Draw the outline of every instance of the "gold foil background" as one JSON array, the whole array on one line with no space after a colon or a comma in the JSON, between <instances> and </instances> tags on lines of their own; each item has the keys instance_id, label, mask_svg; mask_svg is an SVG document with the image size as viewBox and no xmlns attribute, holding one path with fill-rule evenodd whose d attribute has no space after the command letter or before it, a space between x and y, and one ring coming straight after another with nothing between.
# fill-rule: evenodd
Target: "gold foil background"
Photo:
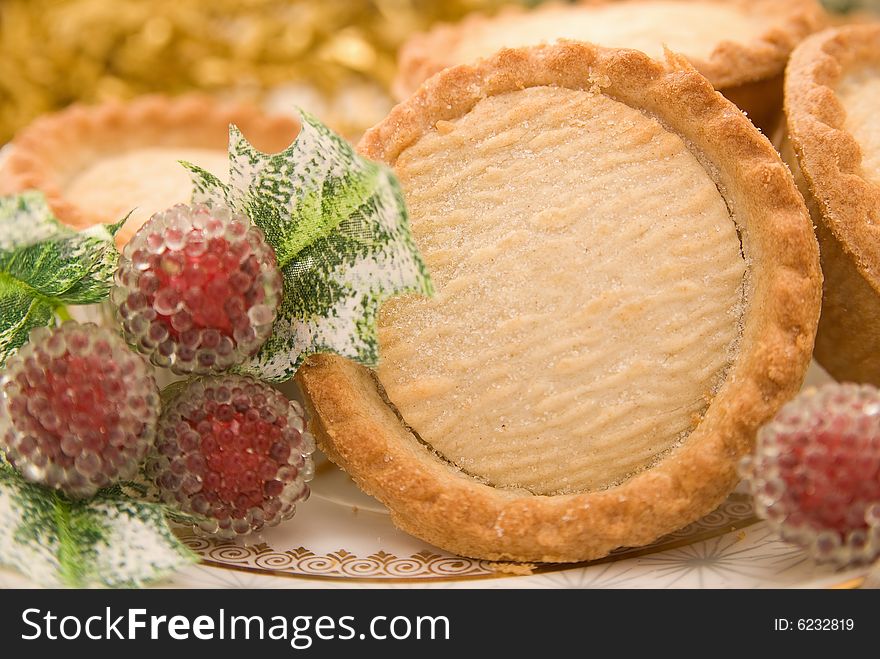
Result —
<instances>
[{"instance_id":1,"label":"gold foil background","mask_svg":"<svg viewBox=\"0 0 880 659\"><path fill-rule=\"evenodd\" d=\"M406 37L438 20L454 20L474 10L491 10L504 3L500 0L147 0L0 0L0 145L36 116L76 101L92 102L153 92L177 93L198 90L266 101L271 106L301 104L343 133L357 133L382 118L391 104L385 91L394 71L396 51Z\"/></svg>"}]
</instances>

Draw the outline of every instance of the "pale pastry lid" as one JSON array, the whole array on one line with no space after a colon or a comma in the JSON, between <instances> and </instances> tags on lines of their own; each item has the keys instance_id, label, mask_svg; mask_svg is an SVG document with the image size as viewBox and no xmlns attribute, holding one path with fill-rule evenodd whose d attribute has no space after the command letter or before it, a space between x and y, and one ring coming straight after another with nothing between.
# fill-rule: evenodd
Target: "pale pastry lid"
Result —
<instances>
[{"instance_id":1,"label":"pale pastry lid","mask_svg":"<svg viewBox=\"0 0 880 659\"><path fill-rule=\"evenodd\" d=\"M192 182L190 174L180 163L186 162L199 166L223 180L228 176L228 157L225 150L178 147L147 147L130 149L117 154L106 154L72 176L62 190L64 198L91 219L106 223L115 222L131 213L125 228L126 235L131 235L155 213L179 203L189 203L192 195Z\"/></svg>"},{"instance_id":2,"label":"pale pastry lid","mask_svg":"<svg viewBox=\"0 0 880 659\"><path fill-rule=\"evenodd\" d=\"M533 87L483 99L461 118L440 124L402 152L394 164L408 202L414 236L431 272L437 294L432 300L410 296L387 303L380 317L381 363L377 374L389 398L413 432L457 468L496 486L522 488L537 494L573 493L608 488L651 465L687 439L721 386L734 359L741 331L746 264L734 221L713 180L680 137L637 110L597 92L551 87Z\"/></svg>"},{"instance_id":3,"label":"pale pastry lid","mask_svg":"<svg viewBox=\"0 0 880 659\"><path fill-rule=\"evenodd\" d=\"M862 156L861 165L861 172L865 179L875 184L880 184L880 115L877 110L880 105L880 50L877 57L872 61L866 61L843 76L836 90L840 102L846 113L844 129L854 137L860 148Z\"/></svg>"}]
</instances>

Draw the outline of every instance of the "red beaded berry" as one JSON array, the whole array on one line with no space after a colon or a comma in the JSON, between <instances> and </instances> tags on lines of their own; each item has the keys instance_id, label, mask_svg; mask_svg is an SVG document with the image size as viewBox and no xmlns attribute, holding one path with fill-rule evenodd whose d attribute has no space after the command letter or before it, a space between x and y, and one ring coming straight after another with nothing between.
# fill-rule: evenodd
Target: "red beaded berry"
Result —
<instances>
[{"instance_id":1,"label":"red beaded berry","mask_svg":"<svg viewBox=\"0 0 880 659\"><path fill-rule=\"evenodd\" d=\"M225 207L177 205L152 217L126 246L120 259L112 297L127 340L150 358L153 363L180 374L220 372L256 353L271 333L282 292L282 281L273 250L265 241L263 232L244 216L233 214Z\"/></svg>"},{"instance_id":2,"label":"red beaded berry","mask_svg":"<svg viewBox=\"0 0 880 659\"><path fill-rule=\"evenodd\" d=\"M147 462L147 475L155 484L163 500L204 519L197 527L205 533L231 538L278 524L294 515L297 502L304 501L309 495L308 481L312 479L314 440L308 432L302 407L262 382L241 375L196 379L182 386L166 406L160 418L156 445Z\"/></svg>"},{"instance_id":3,"label":"red beaded berry","mask_svg":"<svg viewBox=\"0 0 880 659\"><path fill-rule=\"evenodd\" d=\"M743 461L740 472L748 479L758 513L775 526L785 540L807 547L817 560L842 565L868 561L880 555L880 391L869 385L835 384L807 391L781 409L777 417L760 431L754 456Z\"/></svg>"},{"instance_id":4,"label":"red beaded berry","mask_svg":"<svg viewBox=\"0 0 880 659\"><path fill-rule=\"evenodd\" d=\"M70 321L55 329L41 327L31 331L29 341L8 360L0 381L0 442L9 460L27 480L58 489L73 497L87 497L118 479L132 478L152 444L159 412L159 394L148 364L115 333L92 324L80 324Z\"/></svg>"}]
</instances>

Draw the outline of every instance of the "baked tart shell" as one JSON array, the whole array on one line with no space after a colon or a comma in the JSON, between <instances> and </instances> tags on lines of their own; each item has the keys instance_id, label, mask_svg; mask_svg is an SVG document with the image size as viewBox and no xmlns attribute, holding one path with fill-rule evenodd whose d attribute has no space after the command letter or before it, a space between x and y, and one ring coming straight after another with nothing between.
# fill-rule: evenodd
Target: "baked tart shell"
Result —
<instances>
[{"instance_id":1,"label":"baked tart shell","mask_svg":"<svg viewBox=\"0 0 880 659\"><path fill-rule=\"evenodd\" d=\"M312 412L312 424L322 449L367 492L386 504L397 527L423 540L459 554L492 560L536 562L573 562L599 558L620 547L644 545L695 520L716 508L736 485L738 460L752 449L756 429L799 389L811 356L822 294L817 248L808 213L788 171L768 141L683 58L671 55L665 65L636 51L607 49L568 41L554 46L503 51L473 66L457 66L437 75L364 137L359 148L365 156L393 165L401 152L440 122L464 116L483 98L532 87L551 86L602 93L659 120L668 129L682 136L711 173L730 208L736 209L743 245L751 260L747 284L748 301L738 353L723 384L692 434L657 464L608 489L574 494L534 495L524 490L495 488L461 472L418 440L389 404L373 372L338 356L318 355L309 359L296 375Z\"/></svg>"},{"instance_id":2,"label":"baked tart shell","mask_svg":"<svg viewBox=\"0 0 880 659\"><path fill-rule=\"evenodd\" d=\"M876 223L880 209L880 185L864 178L862 168L864 155L858 141L845 127L846 111L835 89L850 68L869 61L880 62L880 25L868 24L829 29L808 39L794 53L786 74L785 99L787 130L783 153L793 170L810 208L816 225L825 280L822 312L816 341L815 358L835 379L880 384L880 230Z\"/></svg>"}]
</instances>

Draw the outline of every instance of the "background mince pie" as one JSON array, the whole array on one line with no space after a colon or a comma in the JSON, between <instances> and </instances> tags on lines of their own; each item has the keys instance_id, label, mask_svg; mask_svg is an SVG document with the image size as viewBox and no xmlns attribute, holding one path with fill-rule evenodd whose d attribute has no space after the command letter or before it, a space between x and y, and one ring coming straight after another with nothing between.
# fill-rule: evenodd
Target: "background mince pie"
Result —
<instances>
[{"instance_id":1,"label":"background mince pie","mask_svg":"<svg viewBox=\"0 0 880 659\"><path fill-rule=\"evenodd\" d=\"M292 117L268 114L250 104L216 100L206 96L196 94L179 97L147 96L128 102L115 101L93 106L77 105L37 120L21 131L11 143L11 151L0 169L0 195L37 188L45 193L59 219L75 227L118 221L134 209L131 217L118 236L125 243L151 215L177 203L189 203L192 192L191 174L177 162L183 159L206 169L225 180L228 175L227 143L230 123L236 124L258 148L266 152L280 151L292 142L299 130L298 121Z\"/></svg>"},{"instance_id":2,"label":"background mince pie","mask_svg":"<svg viewBox=\"0 0 880 659\"><path fill-rule=\"evenodd\" d=\"M786 61L796 44L826 23L826 15L816 0L710 0L702 1L662 0L587 0L573 4L549 3L534 9L508 8L493 18L477 13L456 24L441 24L427 33L414 36L402 47L399 58L399 71L393 87L396 96L401 100L416 90L422 81L448 66L473 62L504 47L532 46L567 39L596 43L604 46L634 48L661 60L666 47L687 57L693 65L733 102L748 113L756 125L768 130L774 127L782 105L782 76Z\"/></svg>"}]
</instances>

